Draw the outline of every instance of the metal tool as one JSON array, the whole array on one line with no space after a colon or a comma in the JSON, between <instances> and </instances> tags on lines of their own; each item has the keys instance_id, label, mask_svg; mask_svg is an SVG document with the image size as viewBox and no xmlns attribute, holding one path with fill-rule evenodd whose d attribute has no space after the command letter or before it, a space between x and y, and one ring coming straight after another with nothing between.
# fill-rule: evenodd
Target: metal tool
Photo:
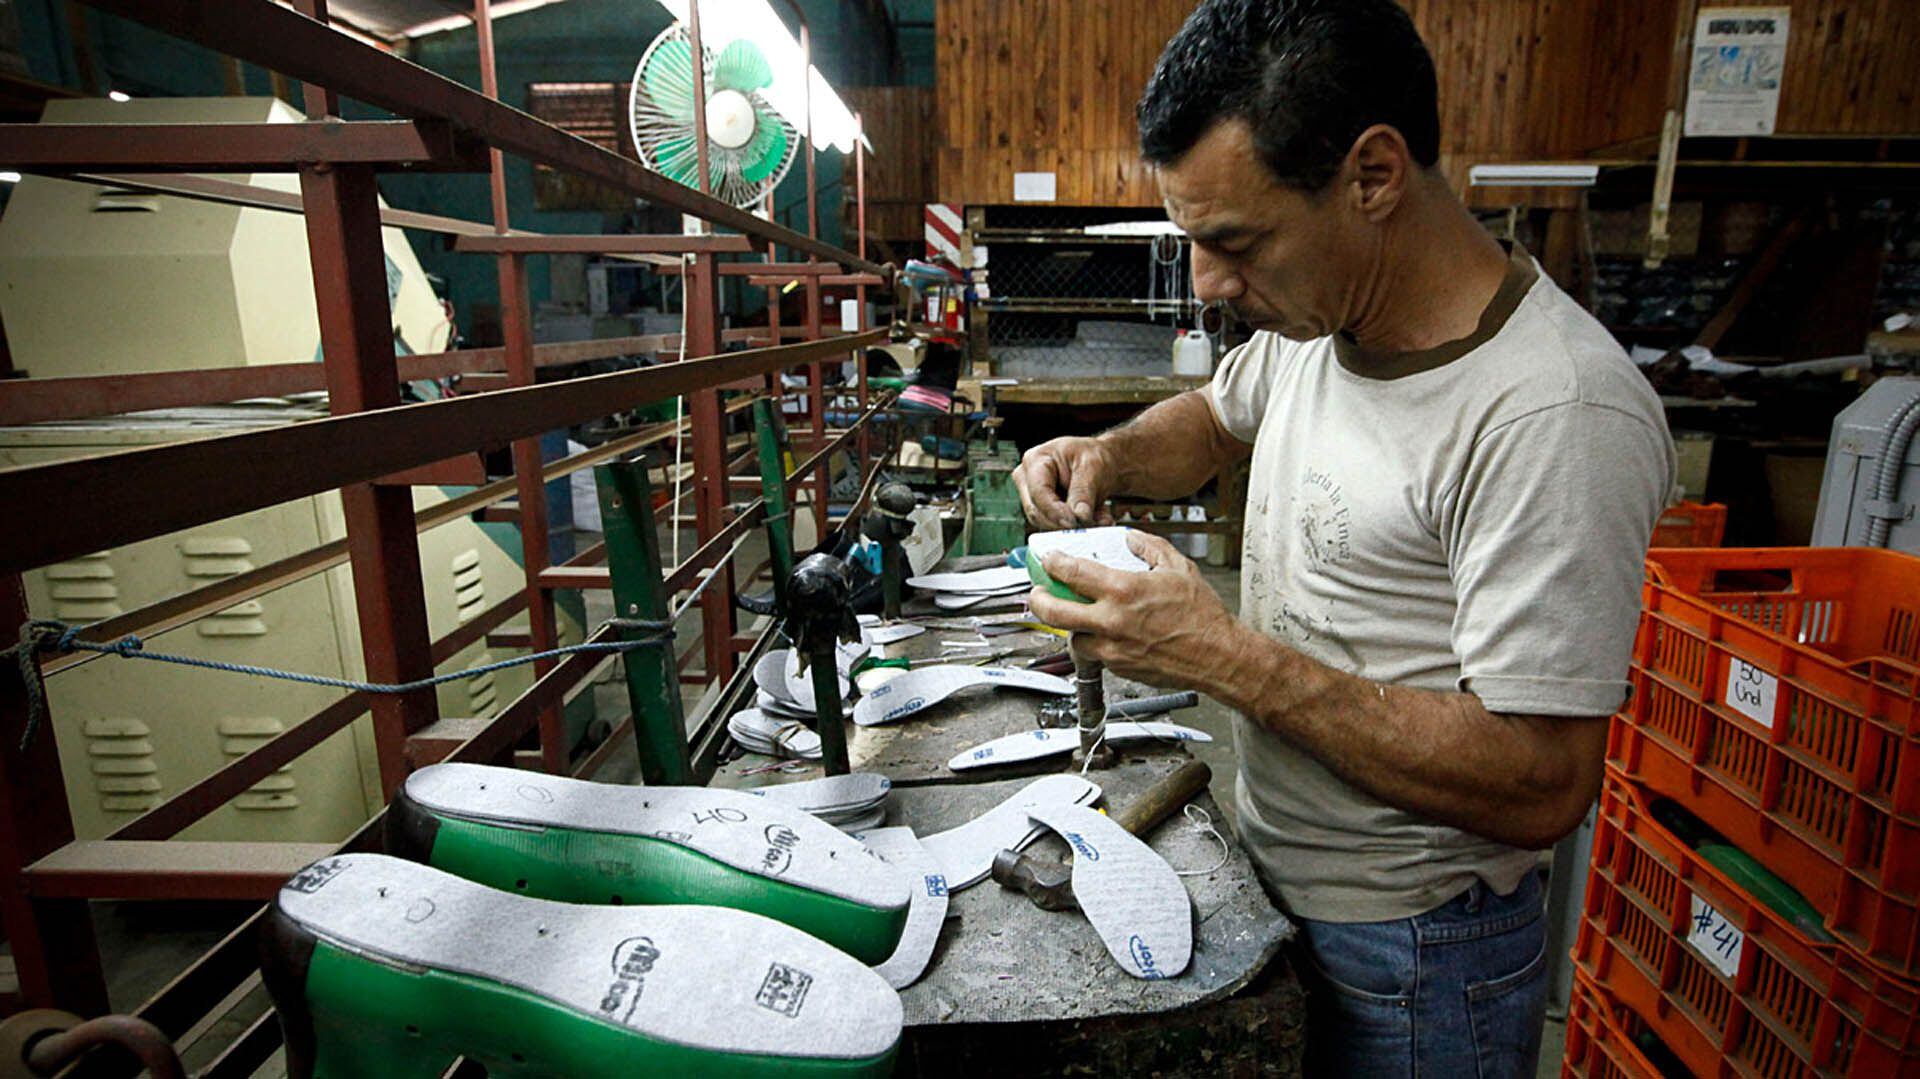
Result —
<instances>
[{"instance_id":1,"label":"metal tool","mask_svg":"<svg viewBox=\"0 0 1920 1079\"><path fill-rule=\"evenodd\" d=\"M1164 713L1197 706L1198 694L1192 691L1177 692L1122 701L1110 706L1107 711L1107 719L1130 719ZM1062 699L1045 701L1041 706L1038 725L1044 728L1064 728L1075 725L1077 720L1077 704ZM1037 664L1028 664L1032 668L1060 674L1067 673Z\"/></svg>"},{"instance_id":2,"label":"metal tool","mask_svg":"<svg viewBox=\"0 0 1920 1079\"><path fill-rule=\"evenodd\" d=\"M1076 910L1079 904L1072 891L1070 865L1055 860L1012 850L1003 850L995 857L990 876L1003 887L1022 892L1040 909L1053 911ZM1204 761L1190 760L1144 792L1112 817L1129 834L1142 837L1207 788L1212 772Z\"/></svg>"},{"instance_id":3,"label":"metal tool","mask_svg":"<svg viewBox=\"0 0 1920 1079\"><path fill-rule=\"evenodd\" d=\"M1074 655L1074 670L1080 743L1070 761L1069 769L1078 772L1091 768L1105 769L1111 766L1115 758L1114 750L1104 742L1104 732L1107 715L1103 679L1105 666L1098 661L1085 659Z\"/></svg>"},{"instance_id":4,"label":"metal tool","mask_svg":"<svg viewBox=\"0 0 1920 1079\"><path fill-rule=\"evenodd\" d=\"M797 565L786 589L789 608L788 635L795 645L803 672L810 664L824 769L829 776L849 772L836 655L836 643L859 641L859 625L849 602L852 590L851 570L842 560L823 553L815 553Z\"/></svg>"},{"instance_id":5,"label":"metal tool","mask_svg":"<svg viewBox=\"0 0 1920 1079\"><path fill-rule=\"evenodd\" d=\"M875 493L871 508L861 522L862 534L879 544L881 550L883 617L889 621L899 620L904 581L908 575L903 541L915 530L910 515L917 504L912 490L904 484L895 482L881 485Z\"/></svg>"}]
</instances>

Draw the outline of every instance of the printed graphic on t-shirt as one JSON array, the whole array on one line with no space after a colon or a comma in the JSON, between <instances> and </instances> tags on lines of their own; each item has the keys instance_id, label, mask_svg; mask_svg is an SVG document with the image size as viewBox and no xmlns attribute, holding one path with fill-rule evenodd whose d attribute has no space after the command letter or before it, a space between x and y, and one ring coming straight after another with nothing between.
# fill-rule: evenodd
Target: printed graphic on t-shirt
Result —
<instances>
[{"instance_id":1,"label":"printed graphic on t-shirt","mask_svg":"<svg viewBox=\"0 0 1920 1079\"><path fill-rule=\"evenodd\" d=\"M1304 551L1313 569L1322 571L1347 561L1352 555L1351 511L1346 502L1342 488L1329 474L1308 466L1299 491L1292 498L1292 509Z\"/></svg>"}]
</instances>

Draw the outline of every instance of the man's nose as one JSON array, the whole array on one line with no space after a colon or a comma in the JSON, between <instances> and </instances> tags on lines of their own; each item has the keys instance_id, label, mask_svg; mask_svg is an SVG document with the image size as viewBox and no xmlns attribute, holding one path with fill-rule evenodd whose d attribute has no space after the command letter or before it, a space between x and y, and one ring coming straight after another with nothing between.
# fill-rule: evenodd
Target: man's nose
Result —
<instances>
[{"instance_id":1,"label":"man's nose","mask_svg":"<svg viewBox=\"0 0 1920 1079\"><path fill-rule=\"evenodd\" d=\"M1236 270L1225 260L1206 252L1201 246L1196 244L1192 249L1192 273L1194 292L1197 299L1203 303L1229 302L1239 297L1244 291L1244 284Z\"/></svg>"}]
</instances>

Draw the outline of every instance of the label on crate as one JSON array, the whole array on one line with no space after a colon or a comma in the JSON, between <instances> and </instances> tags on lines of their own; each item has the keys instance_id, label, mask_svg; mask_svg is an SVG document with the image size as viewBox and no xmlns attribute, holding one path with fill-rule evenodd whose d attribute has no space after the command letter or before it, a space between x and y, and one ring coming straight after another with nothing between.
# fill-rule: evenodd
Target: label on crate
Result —
<instances>
[{"instance_id":1,"label":"label on crate","mask_svg":"<svg viewBox=\"0 0 1920 1079\"><path fill-rule=\"evenodd\" d=\"M1773 728L1778 679L1762 669L1737 658L1731 658L1729 664L1723 700L1730 706L1769 729Z\"/></svg>"},{"instance_id":2,"label":"label on crate","mask_svg":"<svg viewBox=\"0 0 1920 1079\"><path fill-rule=\"evenodd\" d=\"M1690 902L1692 915L1689 925L1687 943L1706 959L1712 966L1729 979L1736 977L1744 942L1744 934L1710 905L1702 901L1698 895L1691 895Z\"/></svg>"}]
</instances>

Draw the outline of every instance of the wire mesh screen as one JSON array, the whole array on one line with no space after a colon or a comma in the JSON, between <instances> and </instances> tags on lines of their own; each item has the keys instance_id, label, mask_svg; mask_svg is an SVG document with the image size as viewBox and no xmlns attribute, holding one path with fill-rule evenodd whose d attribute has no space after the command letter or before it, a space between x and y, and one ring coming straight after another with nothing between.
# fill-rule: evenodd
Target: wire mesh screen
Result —
<instances>
[{"instance_id":1,"label":"wire mesh screen","mask_svg":"<svg viewBox=\"0 0 1920 1079\"><path fill-rule=\"evenodd\" d=\"M1149 376L1171 374L1174 342L1180 331L1195 326L1187 245L1180 237L1086 235L1085 226L1120 220L1138 220L1152 216L1137 210L1081 210L1057 207L1011 207L989 209L986 229L976 233L976 243L989 247L991 296L984 305L989 313L988 343L999 373L1019 377Z\"/></svg>"}]
</instances>

